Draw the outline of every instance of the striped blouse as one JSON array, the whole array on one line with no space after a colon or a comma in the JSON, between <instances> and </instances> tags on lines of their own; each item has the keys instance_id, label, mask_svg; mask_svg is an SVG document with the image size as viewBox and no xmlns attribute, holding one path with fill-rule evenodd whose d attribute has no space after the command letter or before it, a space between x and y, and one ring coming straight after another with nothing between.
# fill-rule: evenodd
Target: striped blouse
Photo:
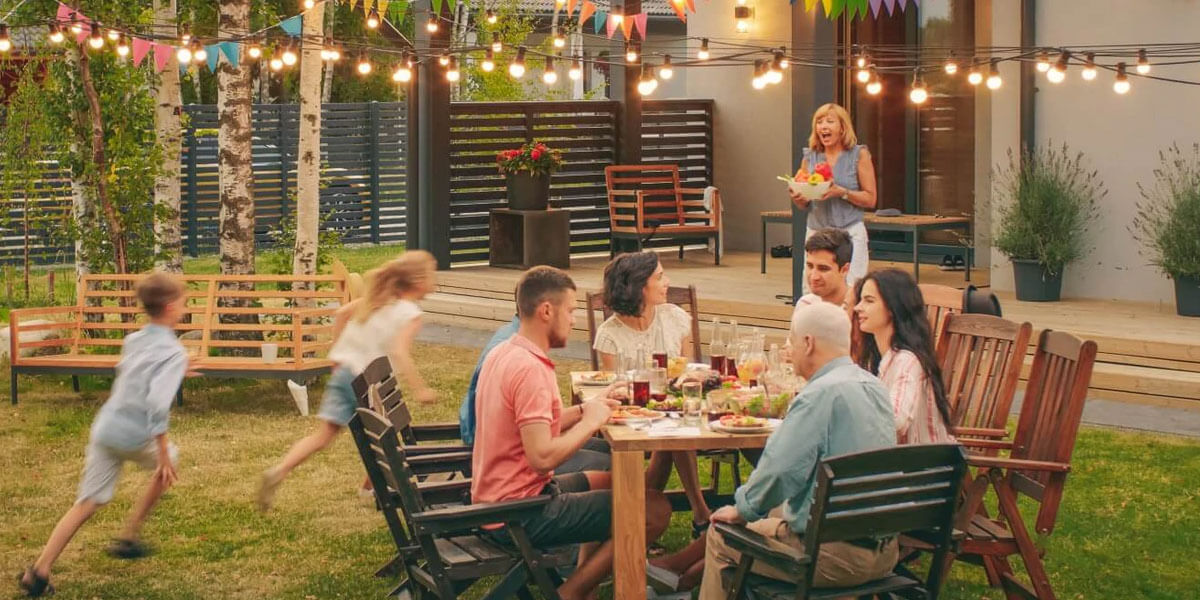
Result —
<instances>
[{"instance_id":1,"label":"striped blouse","mask_svg":"<svg viewBox=\"0 0 1200 600\"><path fill-rule=\"evenodd\" d=\"M937 408L933 390L916 355L908 350L891 350L881 357L878 376L888 390L891 398L895 415L895 425L898 444L921 444L952 443L957 441L948 431Z\"/></svg>"}]
</instances>

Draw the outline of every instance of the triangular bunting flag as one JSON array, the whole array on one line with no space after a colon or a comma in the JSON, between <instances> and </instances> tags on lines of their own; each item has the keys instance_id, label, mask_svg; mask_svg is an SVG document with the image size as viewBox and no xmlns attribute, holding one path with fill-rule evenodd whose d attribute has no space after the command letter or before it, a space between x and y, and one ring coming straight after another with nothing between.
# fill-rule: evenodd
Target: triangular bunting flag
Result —
<instances>
[{"instance_id":1,"label":"triangular bunting flag","mask_svg":"<svg viewBox=\"0 0 1200 600\"><path fill-rule=\"evenodd\" d=\"M207 64L210 71L211 72L215 73L220 56L220 44L205 45L205 49L207 53Z\"/></svg>"},{"instance_id":2,"label":"triangular bunting flag","mask_svg":"<svg viewBox=\"0 0 1200 600\"><path fill-rule=\"evenodd\" d=\"M632 31L636 15L627 15L621 22L621 27L625 41L631 40Z\"/></svg>"},{"instance_id":3,"label":"triangular bunting flag","mask_svg":"<svg viewBox=\"0 0 1200 600\"><path fill-rule=\"evenodd\" d=\"M136 37L132 38L132 53L133 63L135 67L140 65L146 55L151 49L153 44L148 40Z\"/></svg>"},{"instance_id":4,"label":"triangular bunting flag","mask_svg":"<svg viewBox=\"0 0 1200 600\"><path fill-rule=\"evenodd\" d=\"M878 16L882 1L883 0L870 0L870 7L873 17L877 18Z\"/></svg>"},{"instance_id":5,"label":"triangular bunting flag","mask_svg":"<svg viewBox=\"0 0 1200 600\"><path fill-rule=\"evenodd\" d=\"M568 0L567 9L567 16L574 14L575 8L579 0Z\"/></svg>"},{"instance_id":6,"label":"triangular bunting flag","mask_svg":"<svg viewBox=\"0 0 1200 600\"><path fill-rule=\"evenodd\" d=\"M381 18L386 18L389 0L376 0L376 4L379 14Z\"/></svg>"},{"instance_id":7,"label":"triangular bunting flag","mask_svg":"<svg viewBox=\"0 0 1200 600\"><path fill-rule=\"evenodd\" d=\"M598 35L603 29L608 21L606 13L603 11L596 11L594 17L594 32ZM611 29L609 32L609 37L611 37Z\"/></svg>"},{"instance_id":8,"label":"triangular bunting flag","mask_svg":"<svg viewBox=\"0 0 1200 600\"><path fill-rule=\"evenodd\" d=\"M647 39L647 13L642 13L635 15L633 19L635 27L643 40Z\"/></svg>"},{"instance_id":9,"label":"triangular bunting flag","mask_svg":"<svg viewBox=\"0 0 1200 600\"><path fill-rule=\"evenodd\" d=\"M596 8L594 3L589 0L584 0L580 9L579 17L580 29L582 32L582 25L588 18L590 16L595 13Z\"/></svg>"},{"instance_id":10,"label":"triangular bunting flag","mask_svg":"<svg viewBox=\"0 0 1200 600\"><path fill-rule=\"evenodd\" d=\"M82 44L89 35L91 31L91 24L82 13L76 13L76 19L81 20L81 31L76 37L77 43Z\"/></svg>"},{"instance_id":11,"label":"triangular bunting flag","mask_svg":"<svg viewBox=\"0 0 1200 600\"><path fill-rule=\"evenodd\" d=\"M829 16L830 20L840 17L845 10L846 6L846 0L833 0L828 3L832 5L830 9Z\"/></svg>"},{"instance_id":12,"label":"triangular bunting flag","mask_svg":"<svg viewBox=\"0 0 1200 600\"><path fill-rule=\"evenodd\" d=\"M58 5L57 17L57 21L62 22L69 22L69 21L74 10L70 7L60 2Z\"/></svg>"},{"instance_id":13,"label":"triangular bunting flag","mask_svg":"<svg viewBox=\"0 0 1200 600\"><path fill-rule=\"evenodd\" d=\"M158 43L154 43L153 46L156 71L161 72L167 65L175 49L170 45Z\"/></svg>"},{"instance_id":14,"label":"triangular bunting flag","mask_svg":"<svg viewBox=\"0 0 1200 600\"><path fill-rule=\"evenodd\" d=\"M293 37L297 37L301 35L302 27L302 19L301 15L297 15L280 22L279 26L284 32Z\"/></svg>"},{"instance_id":15,"label":"triangular bunting flag","mask_svg":"<svg viewBox=\"0 0 1200 600\"><path fill-rule=\"evenodd\" d=\"M369 15L370 9L373 5L372 0L363 0L362 5L362 9L364 18Z\"/></svg>"},{"instance_id":16,"label":"triangular bunting flag","mask_svg":"<svg viewBox=\"0 0 1200 600\"><path fill-rule=\"evenodd\" d=\"M883 0L885 8L886 8L889 16L894 14L895 8L896 0Z\"/></svg>"},{"instance_id":17,"label":"triangular bunting flag","mask_svg":"<svg viewBox=\"0 0 1200 600\"><path fill-rule=\"evenodd\" d=\"M611 39L618 27L617 23L610 15L605 21L607 29L607 37Z\"/></svg>"},{"instance_id":18,"label":"triangular bunting flag","mask_svg":"<svg viewBox=\"0 0 1200 600\"><path fill-rule=\"evenodd\" d=\"M688 6L689 11L693 13L696 12L695 4L695 0L686 0L687 8Z\"/></svg>"},{"instance_id":19,"label":"triangular bunting flag","mask_svg":"<svg viewBox=\"0 0 1200 600\"><path fill-rule=\"evenodd\" d=\"M240 54L240 43L229 41L218 44L222 53L233 67L238 67Z\"/></svg>"},{"instance_id":20,"label":"triangular bunting flag","mask_svg":"<svg viewBox=\"0 0 1200 600\"><path fill-rule=\"evenodd\" d=\"M441 15L442 11L443 0L432 0L431 3L432 11L434 16Z\"/></svg>"},{"instance_id":21,"label":"triangular bunting flag","mask_svg":"<svg viewBox=\"0 0 1200 600\"><path fill-rule=\"evenodd\" d=\"M686 22L686 12L684 7L681 3L672 1L670 5L677 15L680 20Z\"/></svg>"},{"instance_id":22,"label":"triangular bunting flag","mask_svg":"<svg viewBox=\"0 0 1200 600\"><path fill-rule=\"evenodd\" d=\"M388 10L389 18L394 24L398 24L402 22L406 15L409 3L408 0L392 0L389 4Z\"/></svg>"}]
</instances>

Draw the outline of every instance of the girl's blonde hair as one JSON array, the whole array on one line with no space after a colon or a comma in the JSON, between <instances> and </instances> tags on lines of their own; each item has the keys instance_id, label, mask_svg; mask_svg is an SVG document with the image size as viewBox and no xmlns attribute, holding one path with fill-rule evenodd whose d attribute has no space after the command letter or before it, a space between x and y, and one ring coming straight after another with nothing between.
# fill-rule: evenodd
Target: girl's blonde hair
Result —
<instances>
[{"instance_id":1,"label":"girl's blonde hair","mask_svg":"<svg viewBox=\"0 0 1200 600\"><path fill-rule=\"evenodd\" d=\"M366 320L376 311L400 295L433 277L437 266L436 259L429 252L422 250L409 250L399 257L368 273L367 291L355 314L355 320L362 322Z\"/></svg>"},{"instance_id":2,"label":"girl's blonde hair","mask_svg":"<svg viewBox=\"0 0 1200 600\"><path fill-rule=\"evenodd\" d=\"M845 149L853 148L858 142L848 111L843 107L835 103L828 103L819 107L815 112L812 119L812 127L809 139L809 147L816 152L824 151L824 147L820 142L816 129L818 120L831 114L839 120L843 130L842 143Z\"/></svg>"}]
</instances>

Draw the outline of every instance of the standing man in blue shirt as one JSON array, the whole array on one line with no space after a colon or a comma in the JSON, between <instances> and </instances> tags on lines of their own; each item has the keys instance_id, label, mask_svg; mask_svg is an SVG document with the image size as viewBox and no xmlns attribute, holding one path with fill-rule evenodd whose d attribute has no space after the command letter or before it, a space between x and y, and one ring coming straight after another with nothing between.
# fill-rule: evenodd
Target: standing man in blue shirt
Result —
<instances>
[{"instance_id":1,"label":"standing man in blue shirt","mask_svg":"<svg viewBox=\"0 0 1200 600\"><path fill-rule=\"evenodd\" d=\"M887 391L874 376L855 365L849 357L850 322L844 310L824 302L796 307L791 324L792 360L797 373L809 380L776 431L769 437L760 461L747 482L735 491L735 505L723 507L712 514L713 522L746 523L749 529L780 543L803 550L803 537L816 486L816 466L827 457L895 445L894 415ZM893 537L822 544L816 560L815 587L851 586L882 577L890 572L898 560L898 541ZM741 555L727 546L714 528L708 532L700 600L724 599L720 570L737 565ZM752 571L769 577L786 580L790 577L757 560Z\"/></svg>"},{"instance_id":2,"label":"standing man in blue shirt","mask_svg":"<svg viewBox=\"0 0 1200 600\"><path fill-rule=\"evenodd\" d=\"M76 502L58 522L36 563L27 569L19 581L19 587L30 597L53 594L49 579L51 567L73 536L97 509L111 500L124 463L128 461L154 471L149 487L135 506L124 529L107 551L116 558L139 559L149 551L139 539L142 525L159 498L176 480L177 448L167 440L169 410L188 368L188 356L172 330L186 310L186 291L179 279L164 273L154 273L138 283L136 294L150 320L143 328L125 338L110 396L101 408L92 426Z\"/></svg>"}]
</instances>

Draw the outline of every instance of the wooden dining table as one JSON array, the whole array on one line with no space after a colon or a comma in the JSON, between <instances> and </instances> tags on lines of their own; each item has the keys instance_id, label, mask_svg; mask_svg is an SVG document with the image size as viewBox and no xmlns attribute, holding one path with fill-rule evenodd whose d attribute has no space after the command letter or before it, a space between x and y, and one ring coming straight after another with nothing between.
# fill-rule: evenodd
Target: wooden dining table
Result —
<instances>
[{"instance_id":1,"label":"wooden dining table","mask_svg":"<svg viewBox=\"0 0 1200 600\"><path fill-rule=\"evenodd\" d=\"M646 596L646 502L644 453L648 451L686 451L728 449L761 448L765 445L769 434L730 434L710 430L705 423L695 432L685 435L674 435L669 433L635 429L624 425L606 425L602 431L612 450L613 521L614 559L614 598L621 600L644 600Z\"/></svg>"}]
</instances>

